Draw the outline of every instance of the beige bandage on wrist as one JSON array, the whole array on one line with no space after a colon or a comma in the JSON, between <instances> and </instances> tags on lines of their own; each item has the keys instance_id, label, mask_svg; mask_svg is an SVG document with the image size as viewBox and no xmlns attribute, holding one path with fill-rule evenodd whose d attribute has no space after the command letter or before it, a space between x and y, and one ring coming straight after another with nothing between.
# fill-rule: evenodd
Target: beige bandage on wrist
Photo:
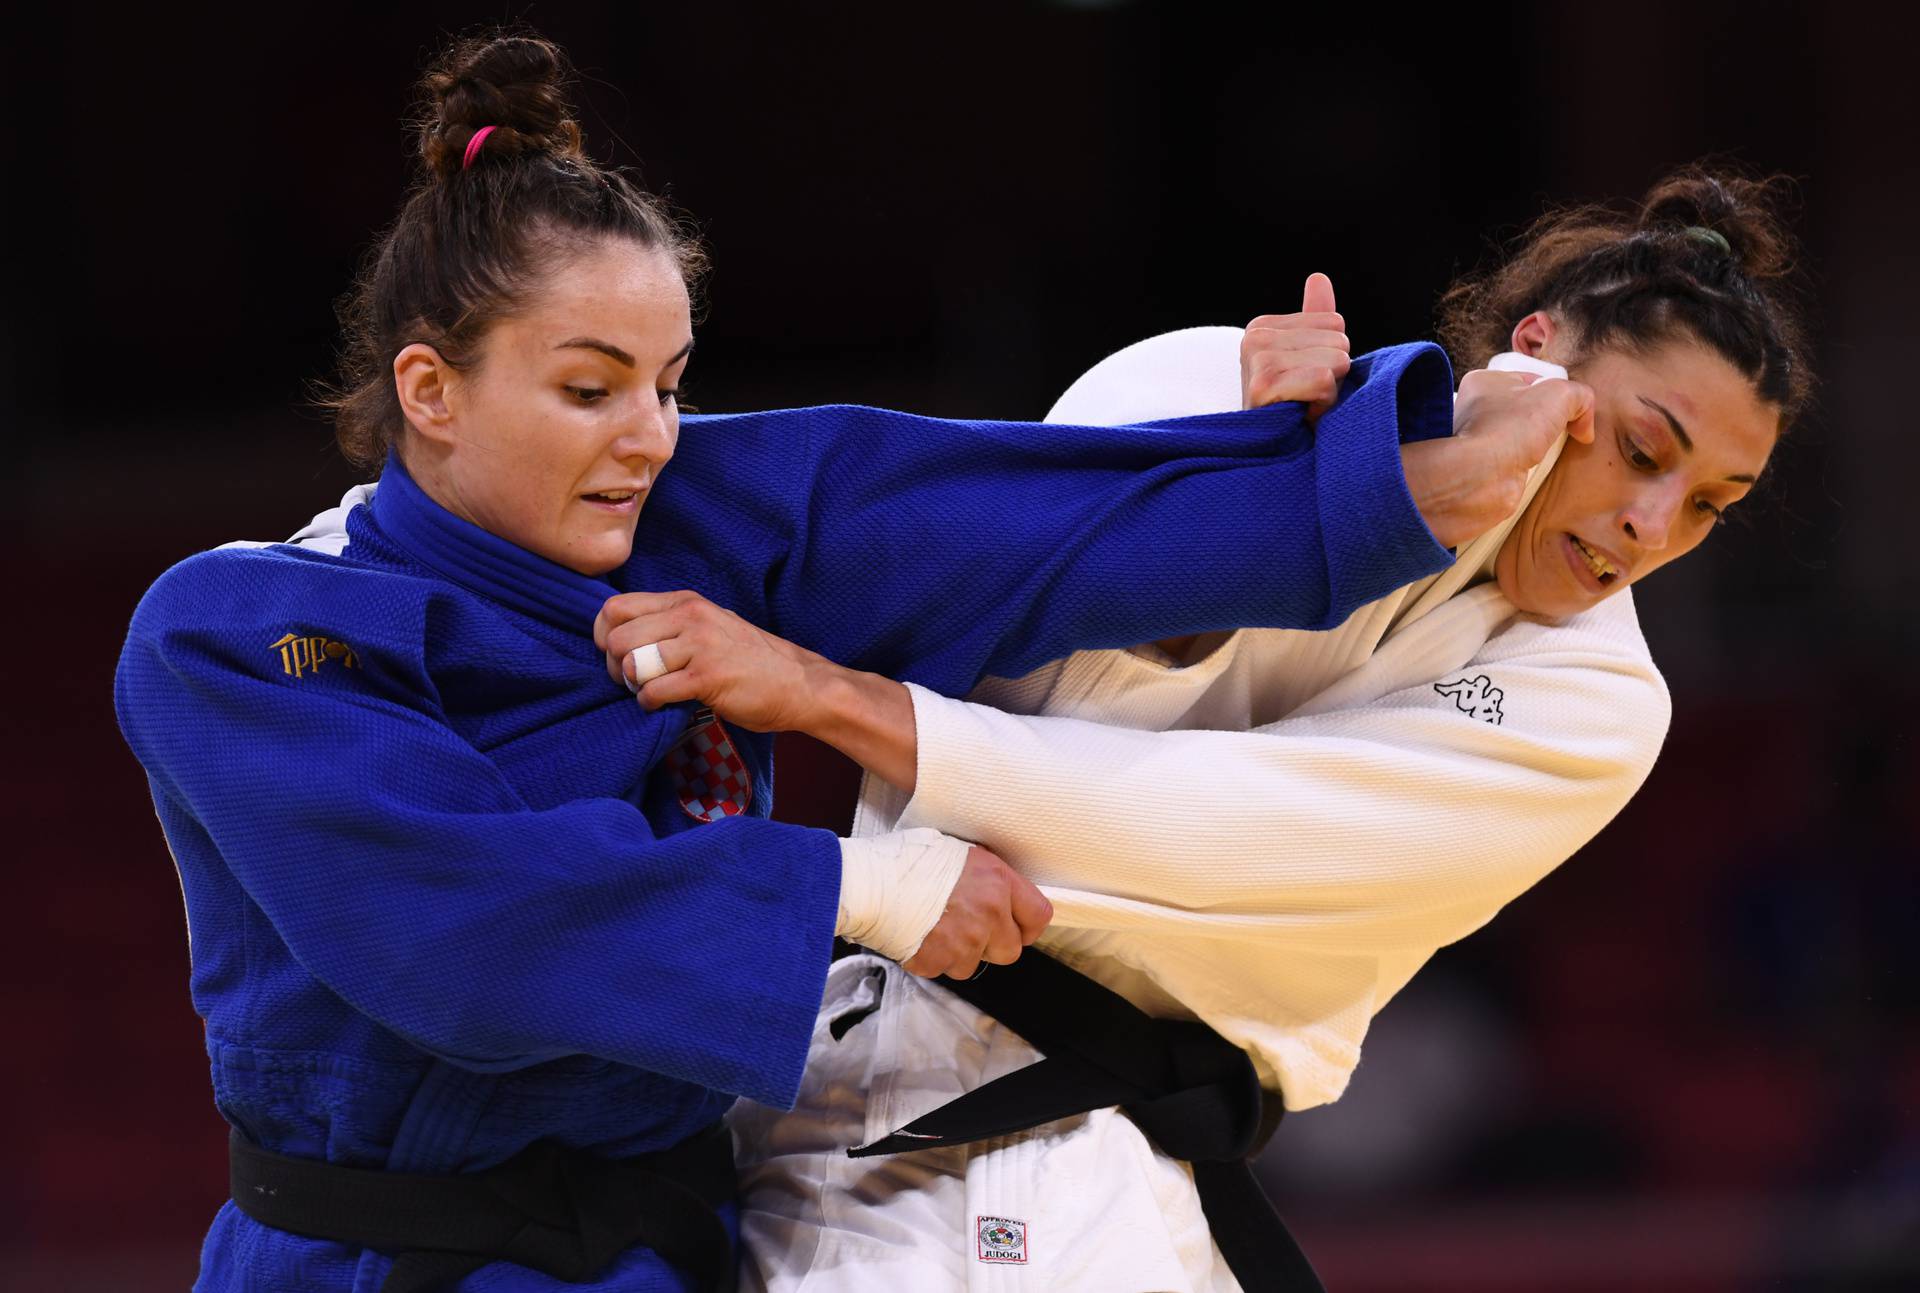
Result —
<instances>
[{"instance_id":1,"label":"beige bandage on wrist","mask_svg":"<svg viewBox=\"0 0 1920 1293\"><path fill-rule=\"evenodd\" d=\"M836 934L897 961L909 960L938 921L965 864L970 844L927 827L881 835L840 840L843 864Z\"/></svg>"}]
</instances>

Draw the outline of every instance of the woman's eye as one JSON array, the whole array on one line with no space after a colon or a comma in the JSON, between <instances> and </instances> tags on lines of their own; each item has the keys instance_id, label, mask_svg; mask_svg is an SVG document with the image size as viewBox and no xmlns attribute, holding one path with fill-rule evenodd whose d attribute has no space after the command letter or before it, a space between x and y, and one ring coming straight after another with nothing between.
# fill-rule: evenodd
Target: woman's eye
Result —
<instances>
[{"instance_id":1,"label":"woman's eye","mask_svg":"<svg viewBox=\"0 0 1920 1293\"><path fill-rule=\"evenodd\" d=\"M678 389L673 389L661 390L657 392L660 404L664 406L670 402L677 400L680 393Z\"/></svg>"},{"instance_id":2,"label":"woman's eye","mask_svg":"<svg viewBox=\"0 0 1920 1293\"><path fill-rule=\"evenodd\" d=\"M1710 517L1713 524L1719 524L1724 518L1723 510L1703 500L1697 500L1695 505L1697 513Z\"/></svg>"},{"instance_id":3,"label":"woman's eye","mask_svg":"<svg viewBox=\"0 0 1920 1293\"><path fill-rule=\"evenodd\" d=\"M608 393L605 388L588 388L568 385L565 389L581 403L591 404L606 397Z\"/></svg>"},{"instance_id":4,"label":"woman's eye","mask_svg":"<svg viewBox=\"0 0 1920 1293\"><path fill-rule=\"evenodd\" d=\"M1654 458L1650 455L1636 442L1629 440L1627 444L1627 456L1633 465L1644 470L1656 468L1658 464Z\"/></svg>"}]
</instances>

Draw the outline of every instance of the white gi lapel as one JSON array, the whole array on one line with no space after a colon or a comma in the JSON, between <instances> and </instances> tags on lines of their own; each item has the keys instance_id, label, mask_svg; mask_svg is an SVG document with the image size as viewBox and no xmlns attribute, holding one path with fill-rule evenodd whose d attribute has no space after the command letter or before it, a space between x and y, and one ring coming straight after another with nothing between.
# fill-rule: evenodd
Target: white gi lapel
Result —
<instances>
[{"instance_id":1,"label":"white gi lapel","mask_svg":"<svg viewBox=\"0 0 1920 1293\"><path fill-rule=\"evenodd\" d=\"M1391 692L1446 676L1472 660L1490 638L1518 614L1496 584L1484 583L1449 598L1409 624L1405 619L1367 661L1297 708L1290 717L1345 710L1364 705Z\"/></svg>"}]
</instances>

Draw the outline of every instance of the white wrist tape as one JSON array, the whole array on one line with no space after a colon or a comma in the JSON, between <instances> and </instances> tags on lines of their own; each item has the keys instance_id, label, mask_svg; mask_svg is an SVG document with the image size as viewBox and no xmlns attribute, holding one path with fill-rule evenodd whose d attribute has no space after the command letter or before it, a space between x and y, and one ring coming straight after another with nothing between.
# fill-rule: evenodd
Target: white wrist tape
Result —
<instances>
[{"instance_id":1,"label":"white wrist tape","mask_svg":"<svg viewBox=\"0 0 1920 1293\"><path fill-rule=\"evenodd\" d=\"M942 914L972 845L927 827L877 836L840 839L843 863L837 935L898 961L910 960Z\"/></svg>"}]
</instances>

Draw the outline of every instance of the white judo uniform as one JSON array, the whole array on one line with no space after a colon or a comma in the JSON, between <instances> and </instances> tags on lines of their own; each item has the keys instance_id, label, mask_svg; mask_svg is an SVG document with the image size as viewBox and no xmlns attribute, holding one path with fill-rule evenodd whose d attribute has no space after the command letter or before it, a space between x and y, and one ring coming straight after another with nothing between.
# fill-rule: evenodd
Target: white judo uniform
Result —
<instances>
[{"instance_id":1,"label":"white judo uniform","mask_svg":"<svg viewBox=\"0 0 1920 1293\"><path fill-rule=\"evenodd\" d=\"M1512 520L1465 548L1452 568L1364 607L1332 632L1241 630L1184 667L1152 647L1077 653L1017 680L988 679L962 702L912 687L918 734L917 788L910 798L872 777L864 784L855 835L927 826L990 846L1045 890L1056 914L1039 947L1158 1016L1198 1018L1251 1054L1264 1084L1296 1111L1337 1099L1354 1070L1369 1021L1438 948L1471 933L1596 834L1642 784L1666 735L1671 706L1625 591L1557 623L1516 612L1489 575ZM1101 1293L1237 1289L1211 1238L1188 1167L1159 1153L1125 1115L1111 1108L975 1145L856 1160L845 1153L1038 1056L1023 1040L954 995L865 954L833 966L797 1108L785 1114L743 1101L732 1114L741 1163L746 1287L786 1291L1097 1290ZM1055 406L1049 419L1112 425L1239 407L1239 329L1203 327L1140 342L1088 371ZM1554 455L1528 481L1530 500Z\"/></svg>"}]
</instances>

